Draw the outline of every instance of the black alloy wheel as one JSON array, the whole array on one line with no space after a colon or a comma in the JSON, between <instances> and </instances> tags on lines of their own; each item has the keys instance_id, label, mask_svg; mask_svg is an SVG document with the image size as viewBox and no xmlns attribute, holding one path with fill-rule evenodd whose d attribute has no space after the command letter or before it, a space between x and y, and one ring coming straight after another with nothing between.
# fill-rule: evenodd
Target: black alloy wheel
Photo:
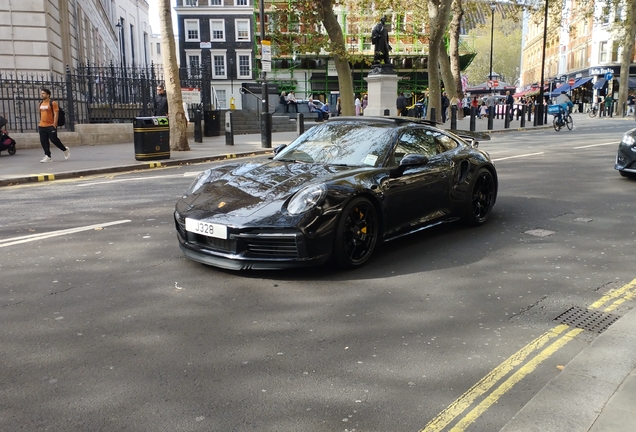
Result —
<instances>
[{"instance_id":1,"label":"black alloy wheel","mask_svg":"<svg viewBox=\"0 0 636 432\"><path fill-rule=\"evenodd\" d=\"M471 189L470 202L468 202L464 218L467 224L471 226L477 226L482 224L488 219L495 201L496 192L496 188L493 176L488 169L482 168L476 172L473 180Z\"/></svg>"},{"instance_id":2,"label":"black alloy wheel","mask_svg":"<svg viewBox=\"0 0 636 432\"><path fill-rule=\"evenodd\" d=\"M572 130L573 126L573 120L572 118L569 114L564 118L565 124L568 130Z\"/></svg>"},{"instance_id":3,"label":"black alloy wheel","mask_svg":"<svg viewBox=\"0 0 636 432\"><path fill-rule=\"evenodd\" d=\"M373 252L377 241L379 229L379 224L376 210L372 203L365 198L359 197L352 200L344 209L338 223L336 232L333 252L335 264L343 268L352 268L360 266L368 260Z\"/></svg>"}]
</instances>

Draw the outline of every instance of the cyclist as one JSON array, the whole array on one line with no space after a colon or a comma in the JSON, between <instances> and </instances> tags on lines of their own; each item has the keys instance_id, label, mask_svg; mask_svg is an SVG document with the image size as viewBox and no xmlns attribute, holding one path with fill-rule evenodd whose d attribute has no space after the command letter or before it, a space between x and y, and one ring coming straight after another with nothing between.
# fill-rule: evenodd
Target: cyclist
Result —
<instances>
[{"instance_id":1,"label":"cyclist","mask_svg":"<svg viewBox=\"0 0 636 432\"><path fill-rule=\"evenodd\" d=\"M564 124L563 123L563 114L567 115L569 107L573 106L572 102L565 91L562 91L560 95L556 99L556 104L560 106L559 115L558 113L557 120L560 125Z\"/></svg>"}]
</instances>

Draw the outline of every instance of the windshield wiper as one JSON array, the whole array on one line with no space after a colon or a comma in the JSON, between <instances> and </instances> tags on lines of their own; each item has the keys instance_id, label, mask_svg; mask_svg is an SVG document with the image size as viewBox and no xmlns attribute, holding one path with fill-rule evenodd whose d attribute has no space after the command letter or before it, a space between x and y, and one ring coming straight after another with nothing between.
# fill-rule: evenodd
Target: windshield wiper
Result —
<instances>
[{"instance_id":1,"label":"windshield wiper","mask_svg":"<svg viewBox=\"0 0 636 432\"><path fill-rule=\"evenodd\" d=\"M301 163L311 163L306 161L296 159L292 159L282 158L280 159L276 159L274 160L284 162Z\"/></svg>"}]
</instances>

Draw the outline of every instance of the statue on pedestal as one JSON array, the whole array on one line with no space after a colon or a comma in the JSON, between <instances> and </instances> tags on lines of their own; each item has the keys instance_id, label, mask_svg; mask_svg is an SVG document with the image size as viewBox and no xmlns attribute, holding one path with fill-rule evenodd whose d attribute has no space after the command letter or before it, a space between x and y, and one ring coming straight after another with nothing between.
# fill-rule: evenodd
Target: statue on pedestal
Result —
<instances>
[{"instance_id":1,"label":"statue on pedestal","mask_svg":"<svg viewBox=\"0 0 636 432\"><path fill-rule=\"evenodd\" d=\"M372 29L372 42L374 45L374 60L369 74L395 74L392 64L390 62L389 53L392 49L389 42L388 30L386 26L386 17L383 16L378 24Z\"/></svg>"}]
</instances>

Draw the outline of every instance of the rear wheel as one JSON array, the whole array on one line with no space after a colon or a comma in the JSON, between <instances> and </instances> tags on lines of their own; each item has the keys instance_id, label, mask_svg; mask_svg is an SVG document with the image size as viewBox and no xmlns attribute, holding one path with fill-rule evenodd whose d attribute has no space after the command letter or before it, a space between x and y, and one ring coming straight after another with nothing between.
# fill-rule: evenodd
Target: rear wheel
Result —
<instances>
[{"instance_id":1,"label":"rear wheel","mask_svg":"<svg viewBox=\"0 0 636 432\"><path fill-rule=\"evenodd\" d=\"M494 179L489 170L482 168L476 172L471 185L471 192L469 201L466 204L464 215L464 219L467 224L473 226L477 226L482 224L486 221L490 214L496 198L496 187Z\"/></svg>"},{"instance_id":2,"label":"rear wheel","mask_svg":"<svg viewBox=\"0 0 636 432\"><path fill-rule=\"evenodd\" d=\"M589 109L589 117L593 118L594 117L597 115L597 108L593 107Z\"/></svg>"},{"instance_id":3,"label":"rear wheel","mask_svg":"<svg viewBox=\"0 0 636 432\"><path fill-rule=\"evenodd\" d=\"M565 120L565 124L568 129L568 130L572 130L573 126L573 122L572 118L569 114L564 118Z\"/></svg>"},{"instance_id":4,"label":"rear wheel","mask_svg":"<svg viewBox=\"0 0 636 432\"><path fill-rule=\"evenodd\" d=\"M333 251L333 257L336 265L343 268L352 268L360 266L366 262L371 256L376 245L379 231L379 222L375 208L371 202L364 197L355 198L344 208L337 225L337 231L335 237Z\"/></svg>"},{"instance_id":5,"label":"rear wheel","mask_svg":"<svg viewBox=\"0 0 636 432\"><path fill-rule=\"evenodd\" d=\"M554 116L553 121L553 126L556 132L560 131L561 127L560 123L557 116Z\"/></svg>"},{"instance_id":6,"label":"rear wheel","mask_svg":"<svg viewBox=\"0 0 636 432\"><path fill-rule=\"evenodd\" d=\"M16 149L15 145L11 145L13 146L10 146L8 150L7 150L9 155L14 155L16 153Z\"/></svg>"}]
</instances>

